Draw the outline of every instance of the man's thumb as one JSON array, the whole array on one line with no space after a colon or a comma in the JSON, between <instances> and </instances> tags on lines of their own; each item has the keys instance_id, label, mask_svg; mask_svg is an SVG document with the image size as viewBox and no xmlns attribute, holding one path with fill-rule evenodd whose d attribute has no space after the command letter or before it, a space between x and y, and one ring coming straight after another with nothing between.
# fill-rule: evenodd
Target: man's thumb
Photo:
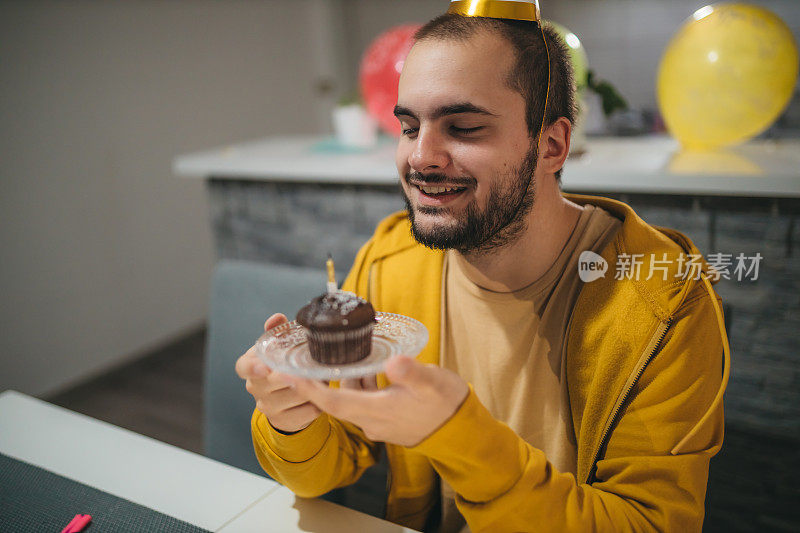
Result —
<instances>
[{"instance_id":1,"label":"man's thumb","mask_svg":"<svg viewBox=\"0 0 800 533\"><path fill-rule=\"evenodd\" d=\"M264 325L264 330L265 332L284 323L288 321L287 317L281 313L277 313L270 316L267 320Z\"/></svg>"},{"instance_id":2,"label":"man's thumb","mask_svg":"<svg viewBox=\"0 0 800 533\"><path fill-rule=\"evenodd\" d=\"M393 383L409 383L423 381L425 377L424 374L424 366L413 359L409 357L401 355L397 355L390 358L387 362L385 370L386 377Z\"/></svg>"}]
</instances>

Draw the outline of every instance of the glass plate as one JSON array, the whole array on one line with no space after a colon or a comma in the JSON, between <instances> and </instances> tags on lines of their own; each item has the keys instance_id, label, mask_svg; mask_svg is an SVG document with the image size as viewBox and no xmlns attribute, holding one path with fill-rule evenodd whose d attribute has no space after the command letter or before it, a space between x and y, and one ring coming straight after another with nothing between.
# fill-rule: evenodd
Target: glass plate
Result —
<instances>
[{"instance_id":1,"label":"glass plate","mask_svg":"<svg viewBox=\"0 0 800 533\"><path fill-rule=\"evenodd\" d=\"M269 330L255 342L256 355L269 367L280 372L320 380L338 380L368 376L382 372L386 361L392 356L397 354L416 358L428 341L428 330L422 323L412 318L397 314L377 312L373 332L371 353L365 358L354 363L335 365L325 365L314 361L311 357L306 335L306 330L295 321L286 323Z\"/></svg>"}]
</instances>

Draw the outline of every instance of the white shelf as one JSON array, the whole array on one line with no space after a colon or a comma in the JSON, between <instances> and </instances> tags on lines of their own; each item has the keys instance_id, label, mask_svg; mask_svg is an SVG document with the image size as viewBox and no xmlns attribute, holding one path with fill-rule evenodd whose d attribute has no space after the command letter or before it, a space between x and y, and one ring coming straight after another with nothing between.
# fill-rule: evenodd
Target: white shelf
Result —
<instances>
[{"instance_id":1,"label":"white shelf","mask_svg":"<svg viewBox=\"0 0 800 533\"><path fill-rule=\"evenodd\" d=\"M391 184L397 180L394 159L395 146L393 142L383 142L373 150L349 153L318 151L314 150L315 146L325 141L325 137L305 136L301 137L274 137L215 149L210 151L180 156L174 160L173 171L180 176L249 179L271 181L285 181L331 183Z\"/></svg>"}]
</instances>

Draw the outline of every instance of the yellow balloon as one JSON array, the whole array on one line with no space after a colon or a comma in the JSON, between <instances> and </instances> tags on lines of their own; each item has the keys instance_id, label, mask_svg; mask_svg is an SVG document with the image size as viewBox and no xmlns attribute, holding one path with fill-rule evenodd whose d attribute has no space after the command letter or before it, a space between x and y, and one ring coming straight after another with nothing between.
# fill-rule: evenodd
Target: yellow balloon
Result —
<instances>
[{"instance_id":1,"label":"yellow balloon","mask_svg":"<svg viewBox=\"0 0 800 533\"><path fill-rule=\"evenodd\" d=\"M776 120L789 102L794 90L798 73L798 48L790 29L780 18L767 9L747 4L716 4L699 9L680 29L670 42L659 66L657 85L659 106L667 127L684 147L691 150L707 150L743 142L762 132Z\"/></svg>"}]
</instances>

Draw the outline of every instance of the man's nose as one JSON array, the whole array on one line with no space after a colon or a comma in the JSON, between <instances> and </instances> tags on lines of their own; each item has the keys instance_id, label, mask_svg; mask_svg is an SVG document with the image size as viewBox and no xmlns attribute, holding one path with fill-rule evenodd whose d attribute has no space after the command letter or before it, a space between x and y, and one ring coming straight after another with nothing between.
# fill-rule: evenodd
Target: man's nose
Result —
<instances>
[{"instance_id":1,"label":"man's nose","mask_svg":"<svg viewBox=\"0 0 800 533\"><path fill-rule=\"evenodd\" d=\"M421 128L416 139L414 148L409 157L409 164L412 170L422 172L426 170L439 169L443 169L448 166L450 159L445 144L444 140L437 132L430 128L426 129Z\"/></svg>"}]
</instances>

